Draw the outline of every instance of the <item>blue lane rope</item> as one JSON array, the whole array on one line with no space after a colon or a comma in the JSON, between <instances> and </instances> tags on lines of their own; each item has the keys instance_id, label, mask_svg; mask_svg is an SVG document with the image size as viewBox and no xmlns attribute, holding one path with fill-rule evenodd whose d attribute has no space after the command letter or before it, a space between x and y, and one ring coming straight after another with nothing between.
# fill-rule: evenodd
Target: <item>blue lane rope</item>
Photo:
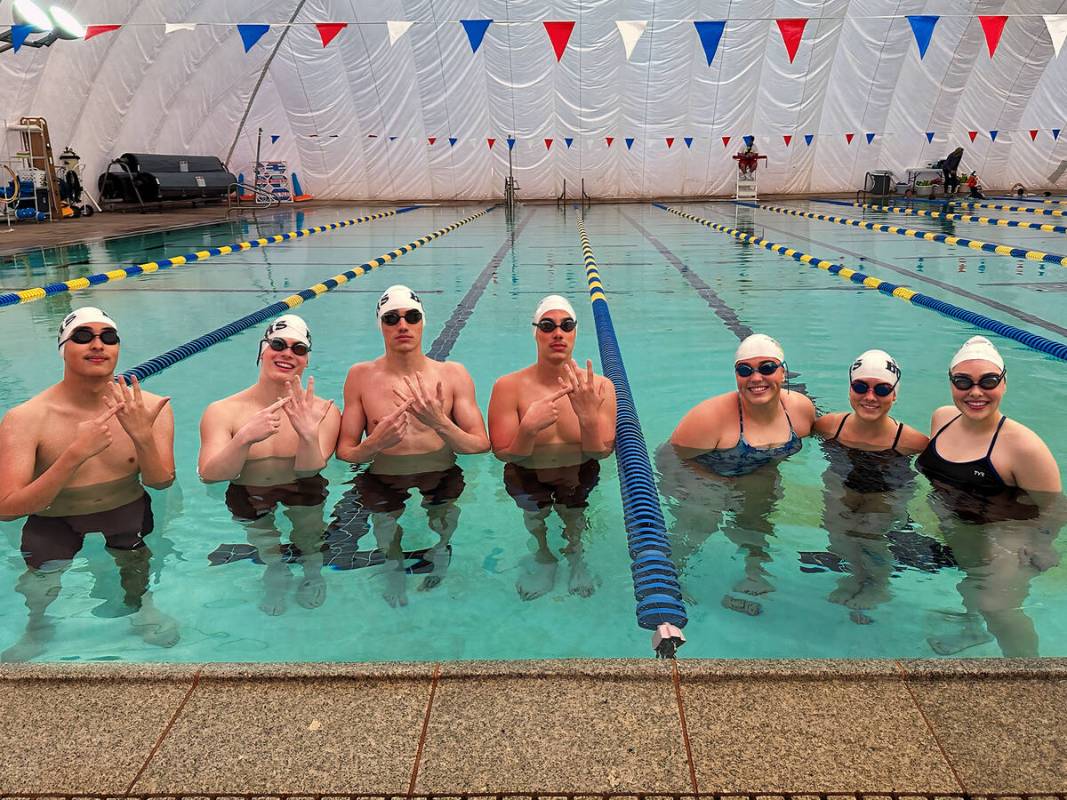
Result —
<instances>
[{"instance_id":1,"label":"blue lane rope","mask_svg":"<svg viewBox=\"0 0 1067 800\"><path fill-rule=\"evenodd\" d=\"M888 213L901 214L911 216L921 216L1001 227L1013 227L1050 233L1067 234L1067 226L1057 225L1048 223L1013 220L1001 218L959 213L947 210L937 211L898 206L888 206L876 204L840 201L827 199L813 199L813 202L849 207L855 207Z\"/></svg>"},{"instance_id":2,"label":"blue lane rope","mask_svg":"<svg viewBox=\"0 0 1067 800\"><path fill-rule=\"evenodd\" d=\"M210 248L156 261L133 265L87 276L19 291L0 294L0 308L13 306L38 300L61 293L79 291L99 285L132 277L152 274L175 267L200 262L216 256L224 255L331 231L412 211L422 206L409 206L319 226Z\"/></svg>"},{"instance_id":3,"label":"blue lane rope","mask_svg":"<svg viewBox=\"0 0 1067 800\"><path fill-rule=\"evenodd\" d=\"M791 258L797 261L849 280L865 287L878 290L882 294L900 299L993 332L1021 343L1028 347L1067 361L1067 344L1046 338L1011 325L917 292L905 286L897 285L832 262L733 228L727 227L658 203L653 203L657 208L731 236L738 240Z\"/></svg>"},{"instance_id":4,"label":"blue lane rope","mask_svg":"<svg viewBox=\"0 0 1067 800\"><path fill-rule=\"evenodd\" d=\"M681 628L687 624L688 619L679 584L677 570L671 558L671 548L647 449L598 268L580 212L577 220L603 372L615 386L617 405L615 453L619 472L625 526L627 534L639 626L653 631L665 623Z\"/></svg>"},{"instance_id":5,"label":"blue lane rope","mask_svg":"<svg viewBox=\"0 0 1067 800\"><path fill-rule=\"evenodd\" d=\"M292 309L334 289L341 284L367 273L425 244L445 235L493 210L494 206L476 213L393 250L359 266L328 279L192 340L145 362L123 373L127 380L135 376L142 381L155 374L242 331Z\"/></svg>"}]
</instances>

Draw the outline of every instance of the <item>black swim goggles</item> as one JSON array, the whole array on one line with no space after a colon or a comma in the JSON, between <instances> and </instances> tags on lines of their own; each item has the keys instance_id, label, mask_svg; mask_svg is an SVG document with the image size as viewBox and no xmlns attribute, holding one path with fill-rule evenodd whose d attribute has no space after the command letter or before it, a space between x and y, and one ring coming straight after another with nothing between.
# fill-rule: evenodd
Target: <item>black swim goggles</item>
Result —
<instances>
[{"instance_id":1,"label":"black swim goggles","mask_svg":"<svg viewBox=\"0 0 1067 800\"><path fill-rule=\"evenodd\" d=\"M1006 367L999 374L993 373L988 373L984 374L976 381L967 375L961 374L949 374L950 381L955 388L961 391L965 391L970 390L976 383L981 389L988 390L995 389L1002 381L1006 375Z\"/></svg>"},{"instance_id":2,"label":"black swim goggles","mask_svg":"<svg viewBox=\"0 0 1067 800\"><path fill-rule=\"evenodd\" d=\"M571 332L575 330L577 323L573 318L567 317L558 324L553 320L547 318L531 324L542 332L548 334L553 333L558 327L564 332Z\"/></svg>"},{"instance_id":3,"label":"black swim goggles","mask_svg":"<svg viewBox=\"0 0 1067 800\"><path fill-rule=\"evenodd\" d=\"M883 382L875 384L862 380L853 380L851 383L851 389L856 395L864 396L873 388L875 395L882 398L889 396L895 389L899 380L893 384Z\"/></svg>"},{"instance_id":4,"label":"black swim goggles","mask_svg":"<svg viewBox=\"0 0 1067 800\"><path fill-rule=\"evenodd\" d=\"M743 378L748 378L758 371L761 375L766 376L772 375L779 369L784 367L784 363L780 363L770 360L761 362L756 368L744 363L735 364L735 371L737 375Z\"/></svg>"},{"instance_id":5,"label":"black swim goggles","mask_svg":"<svg viewBox=\"0 0 1067 800\"><path fill-rule=\"evenodd\" d=\"M423 318L423 313L417 309L410 309L402 315L398 312L394 311L390 311L383 314L380 318L381 322L388 326L394 326L398 324L402 317L410 326L419 323Z\"/></svg>"},{"instance_id":6,"label":"black swim goggles","mask_svg":"<svg viewBox=\"0 0 1067 800\"><path fill-rule=\"evenodd\" d=\"M282 352L289 348L295 356L301 357L306 355L311 351L311 347L301 342L296 342L290 343L281 338L273 338L265 341L267 341L271 349L277 352Z\"/></svg>"},{"instance_id":7,"label":"black swim goggles","mask_svg":"<svg viewBox=\"0 0 1067 800\"><path fill-rule=\"evenodd\" d=\"M94 339L99 338L103 344L112 346L120 344L120 339L116 330L112 328L107 328L99 333L94 333L90 328L84 327L79 327L73 331L67 339L60 343L61 345L68 341L81 345L90 344Z\"/></svg>"}]
</instances>

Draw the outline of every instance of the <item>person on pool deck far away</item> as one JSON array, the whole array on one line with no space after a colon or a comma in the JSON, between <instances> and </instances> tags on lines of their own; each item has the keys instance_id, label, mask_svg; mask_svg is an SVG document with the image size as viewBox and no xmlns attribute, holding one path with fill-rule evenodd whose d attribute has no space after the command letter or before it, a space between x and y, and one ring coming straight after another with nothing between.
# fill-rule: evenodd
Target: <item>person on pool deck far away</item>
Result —
<instances>
[{"instance_id":1,"label":"person on pool deck far away","mask_svg":"<svg viewBox=\"0 0 1067 800\"><path fill-rule=\"evenodd\" d=\"M136 378L128 383L114 377L121 345L116 322L97 307L80 307L63 319L58 330L58 350L64 366L61 381L6 413L0 425L0 519L25 518L20 549L28 569L16 585L31 612L25 635L2 655L5 660L25 660L41 653L52 632L44 612L59 594L62 574L82 547L86 533L103 533L108 550L118 566L130 623L148 644L170 647L179 641L178 623L156 609L148 589L150 552L144 538L154 530L151 500L144 488L165 489L174 482L174 415L168 399L142 390Z\"/></svg>"},{"instance_id":2,"label":"person on pool deck far away","mask_svg":"<svg viewBox=\"0 0 1067 800\"><path fill-rule=\"evenodd\" d=\"M325 602L326 585L322 575L323 509L327 494L327 482L320 474L333 452L340 425L340 414L332 402L314 396L314 379L309 377L306 389L300 383L311 353L311 335L303 318L288 313L270 323L258 345L259 376L255 384L231 396L210 404L202 416L198 472L204 483L230 481L225 501L234 518L246 526L250 544L256 547L264 565L264 596L259 608L271 617L284 613L292 576L283 556L280 533L274 521L278 504L286 506L285 514L292 522L292 542L299 551L304 576L296 591L296 603L306 608L317 608Z\"/></svg>"},{"instance_id":3,"label":"person on pool deck far away","mask_svg":"<svg viewBox=\"0 0 1067 800\"><path fill-rule=\"evenodd\" d=\"M423 352L424 310L420 297L403 284L389 287L377 302L377 319L386 352L379 358L351 366L344 385L344 409L336 456L346 462L370 464L354 480L362 505L370 511L372 527L379 549L387 556L385 600L394 607L407 604L400 518L413 488L420 491L429 526L439 537L438 543L426 554L434 569L421 583L420 590L434 589L444 577L450 560L450 541L458 526L459 510L456 502L465 488L463 472L456 462L456 455L488 452L489 441L471 377L462 363L432 360Z\"/></svg>"},{"instance_id":4,"label":"person on pool deck far away","mask_svg":"<svg viewBox=\"0 0 1067 800\"><path fill-rule=\"evenodd\" d=\"M571 304L562 296L550 295L540 301L531 321L536 348L536 363L498 379L493 388L489 409L489 429L495 457L505 462L504 481L506 490L523 512L525 526L534 538L537 552L527 557L516 587L521 599L531 600L553 589L558 561L548 546L546 521L553 508L563 521L566 544L562 550L570 566L569 592L586 597L595 591L595 582L584 563L581 537L587 526L588 496L599 480L599 460L609 456L614 449L616 409L615 386L605 377L594 374L590 360L583 369L572 358L577 332L577 317Z\"/></svg>"}]
</instances>

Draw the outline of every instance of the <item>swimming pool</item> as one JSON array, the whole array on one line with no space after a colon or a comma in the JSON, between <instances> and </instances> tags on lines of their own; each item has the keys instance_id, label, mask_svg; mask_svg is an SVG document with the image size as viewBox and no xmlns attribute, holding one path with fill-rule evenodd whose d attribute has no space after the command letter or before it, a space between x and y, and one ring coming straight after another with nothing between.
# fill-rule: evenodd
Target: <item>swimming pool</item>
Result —
<instances>
[{"instance_id":1,"label":"swimming pool","mask_svg":"<svg viewBox=\"0 0 1067 800\"><path fill-rule=\"evenodd\" d=\"M521 601L515 587L534 545L501 481L502 465L490 456L460 457L466 484L447 574L438 586L424 590L426 560L409 558L405 606L390 606L373 538L345 495L348 465L330 462L328 514L337 505L343 529L325 554L325 596L311 599L302 564L257 564L245 531L226 510L223 486L203 486L196 477L197 425L204 406L255 381L257 325L151 377L148 388L174 398L178 479L174 488L155 496L157 526L151 537L150 601L166 619L171 648L144 640L121 614L119 576L100 536L91 537L62 580L62 590L27 640L18 523L0 523L7 551L0 563L0 650L41 660L220 661L335 661L638 657L650 655L647 633L637 627L615 459L605 460L592 500L584 563L597 586L588 598L569 591L572 565L561 557L553 590L533 601ZM847 409L846 367L861 350L884 346L905 370L895 415L925 431L932 409L949 401L944 375L950 355L975 328L719 234L646 204L593 206L585 212L586 229L599 262L626 367L652 457L685 411L707 396L733 388L732 353L747 330L765 331L781 339L791 369L822 411ZM827 598L848 588L847 555L826 535L823 449L810 439L801 453L784 463L765 537L755 547L728 539L717 527L716 508L676 524L671 500L664 507L674 534L690 621L683 657L776 658L899 658L934 656L928 641L959 633L961 572L948 561L923 478L907 503L910 522L868 554L886 571L883 585L854 608ZM297 309L316 337L311 367L320 394L338 401L348 365L381 354L373 307L384 287L404 281L424 298L427 349L444 330L438 349L470 369L483 410L496 377L530 363L535 355L527 319L540 296L556 292L571 297L580 317L577 359L598 357L573 209L527 205L511 223L498 209ZM123 326L123 369L485 208L475 205L432 208L2 310L0 408L5 410L60 378L53 337L59 321L77 305L99 304ZM1063 267L720 203L688 203L681 210L845 265L1054 339L1067 342ZM209 247L374 212L347 206L87 244L0 260L4 288L25 288ZM1005 412L1039 431L1063 465L1067 460L1067 434L1057 422L1067 387L1063 362L994 335L1011 369ZM1067 235L929 220L804 201L772 204L879 221L1067 254ZM1067 620L1057 612L1067 588L1063 567L1034 576L1022 611L1036 626L1042 656L1067 656ZM744 575L745 555L757 553L773 592L760 595L758 617L725 608L722 601ZM404 551L417 552L436 541L417 502L403 516ZM995 641L962 650L961 656L999 656ZM552 547L562 547L558 522L550 526Z\"/></svg>"}]
</instances>

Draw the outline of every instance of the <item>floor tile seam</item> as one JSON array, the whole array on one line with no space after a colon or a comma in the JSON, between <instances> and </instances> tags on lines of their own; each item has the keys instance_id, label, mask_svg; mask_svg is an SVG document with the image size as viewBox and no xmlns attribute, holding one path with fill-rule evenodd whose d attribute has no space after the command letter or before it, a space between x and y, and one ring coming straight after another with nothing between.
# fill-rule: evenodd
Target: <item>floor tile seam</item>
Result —
<instances>
[{"instance_id":1,"label":"floor tile seam","mask_svg":"<svg viewBox=\"0 0 1067 800\"><path fill-rule=\"evenodd\" d=\"M185 707L187 703L200 684L200 669L194 674L188 689L163 730L139 769L124 791L127 795L131 794L135 785L141 778L172 729Z\"/></svg>"},{"instance_id":2,"label":"floor tile seam","mask_svg":"<svg viewBox=\"0 0 1067 800\"><path fill-rule=\"evenodd\" d=\"M675 693L681 731L684 744L692 791L696 794L700 792L685 713L684 702L679 671L677 665L677 661L672 659L671 664L673 688Z\"/></svg>"},{"instance_id":3,"label":"floor tile seam","mask_svg":"<svg viewBox=\"0 0 1067 800\"><path fill-rule=\"evenodd\" d=\"M907 671L901 662L895 660L894 664L899 673L901 684L907 692L915 708L923 720L943 759L949 768L961 792L965 794L969 794L967 787L936 731L932 721L928 716L919 701L908 681Z\"/></svg>"},{"instance_id":4,"label":"floor tile seam","mask_svg":"<svg viewBox=\"0 0 1067 800\"><path fill-rule=\"evenodd\" d=\"M440 677L441 665L438 661L434 666L434 670L431 681L429 694L425 711L406 795L409 799L413 795L417 781L420 766L426 740L436 692Z\"/></svg>"}]
</instances>

